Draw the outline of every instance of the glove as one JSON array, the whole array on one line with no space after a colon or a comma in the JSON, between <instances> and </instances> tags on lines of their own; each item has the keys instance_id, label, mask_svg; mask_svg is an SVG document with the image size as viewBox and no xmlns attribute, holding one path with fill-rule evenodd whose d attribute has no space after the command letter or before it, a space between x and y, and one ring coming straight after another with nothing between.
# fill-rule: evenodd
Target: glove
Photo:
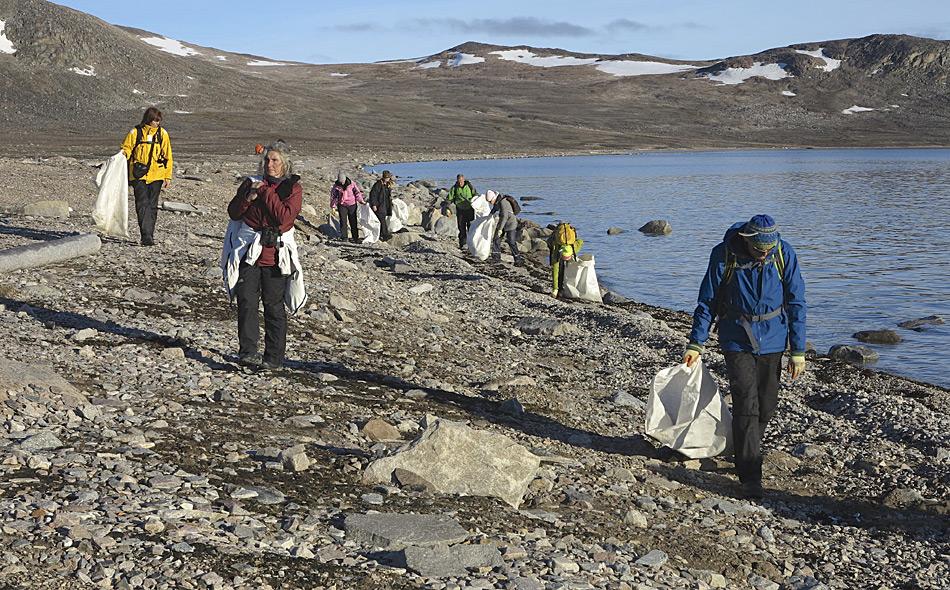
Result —
<instances>
[{"instance_id":1,"label":"glove","mask_svg":"<svg viewBox=\"0 0 950 590\"><path fill-rule=\"evenodd\" d=\"M704 348L700 345L695 343L690 343L685 350L682 362L690 369L700 357Z\"/></svg>"},{"instance_id":2,"label":"glove","mask_svg":"<svg viewBox=\"0 0 950 590\"><path fill-rule=\"evenodd\" d=\"M796 379L804 372L806 363L804 353L793 353L790 358L787 368L789 374L792 380Z\"/></svg>"}]
</instances>

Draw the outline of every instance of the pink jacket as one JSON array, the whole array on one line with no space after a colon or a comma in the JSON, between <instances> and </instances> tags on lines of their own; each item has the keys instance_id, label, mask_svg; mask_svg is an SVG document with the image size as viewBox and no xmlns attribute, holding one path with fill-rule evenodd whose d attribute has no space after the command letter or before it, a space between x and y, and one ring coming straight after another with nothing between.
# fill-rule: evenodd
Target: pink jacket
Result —
<instances>
[{"instance_id":1,"label":"pink jacket","mask_svg":"<svg viewBox=\"0 0 950 590\"><path fill-rule=\"evenodd\" d=\"M358 184L348 179L349 183L342 187L335 182L331 189L330 194L330 205L331 209L335 208L339 205L349 206L358 203L364 203L365 201L363 193Z\"/></svg>"}]
</instances>

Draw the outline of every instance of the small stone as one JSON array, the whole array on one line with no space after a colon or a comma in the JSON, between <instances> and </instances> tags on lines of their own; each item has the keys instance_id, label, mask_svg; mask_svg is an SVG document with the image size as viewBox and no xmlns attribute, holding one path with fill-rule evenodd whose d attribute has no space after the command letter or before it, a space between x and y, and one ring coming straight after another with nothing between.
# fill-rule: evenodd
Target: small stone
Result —
<instances>
[{"instance_id":1,"label":"small stone","mask_svg":"<svg viewBox=\"0 0 950 590\"><path fill-rule=\"evenodd\" d=\"M363 494L361 498L364 503L371 505L381 505L385 502L382 494L376 493L366 493L368 494Z\"/></svg>"},{"instance_id":2,"label":"small stone","mask_svg":"<svg viewBox=\"0 0 950 590\"><path fill-rule=\"evenodd\" d=\"M611 400L615 404L619 406L639 409L643 409L645 405L644 401L626 392L618 391L614 395Z\"/></svg>"},{"instance_id":3,"label":"small stone","mask_svg":"<svg viewBox=\"0 0 950 590\"><path fill-rule=\"evenodd\" d=\"M507 400L500 405L499 410L501 413L518 418L525 416L525 410L522 404L517 399L513 398Z\"/></svg>"},{"instance_id":4,"label":"small stone","mask_svg":"<svg viewBox=\"0 0 950 590\"><path fill-rule=\"evenodd\" d=\"M98 331L92 328L88 328L77 331L73 336L72 339L74 342L81 343L87 340L94 338L98 335Z\"/></svg>"},{"instance_id":5,"label":"small stone","mask_svg":"<svg viewBox=\"0 0 950 590\"><path fill-rule=\"evenodd\" d=\"M185 353L184 349L177 347L170 347L162 350L161 354L162 358L173 360L179 360L185 358Z\"/></svg>"},{"instance_id":6,"label":"small stone","mask_svg":"<svg viewBox=\"0 0 950 590\"><path fill-rule=\"evenodd\" d=\"M650 551L650 552L636 560L636 564L642 566L656 568L661 566L668 561L668 556L664 551L654 549Z\"/></svg>"},{"instance_id":7,"label":"small stone","mask_svg":"<svg viewBox=\"0 0 950 590\"><path fill-rule=\"evenodd\" d=\"M334 382L338 380L338 376L328 373L322 372L318 374L318 379L323 383L329 383Z\"/></svg>"},{"instance_id":8,"label":"small stone","mask_svg":"<svg viewBox=\"0 0 950 590\"><path fill-rule=\"evenodd\" d=\"M433 290L434 286L428 283L422 283L412 287L407 291L413 295L421 295L429 292Z\"/></svg>"},{"instance_id":9,"label":"small stone","mask_svg":"<svg viewBox=\"0 0 950 590\"><path fill-rule=\"evenodd\" d=\"M191 553L195 551L192 546L186 542L182 541L174 544L171 547L172 550L179 553Z\"/></svg>"},{"instance_id":10,"label":"small stone","mask_svg":"<svg viewBox=\"0 0 950 590\"><path fill-rule=\"evenodd\" d=\"M628 509L623 518L623 523L634 527L635 528L648 528L648 521L645 515L640 511L633 509Z\"/></svg>"},{"instance_id":11,"label":"small stone","mask_svg":"<svg viewBox=\"0 0 950 590\"><path fill-rule=\"evenodd\" d=\"M580 571L580 567L576 562L564 557L555 557L551 559L551 566L556 572L565 573L577 573Z\"/></svg>"},{"instance_id":12,"label":"small stone","mask_svg":"<svg viewBox=\"0 0 950 590\"><path fill-rule=\"evenodd\" d=\"M329 297L329 306L337 310L353 312L357 311L355 304L349 300L339 295L334 294Z\"/></svg>"},{"instance_id":13,"label":"small stone","mask_svg":"<svg viewBox=\"0 0 950 590\"><path fill-rule=\"evenodd\" d=\"M397 428L385 421L377 418L368 421L362 428L362 433L372 441L376 442L397 441L402 440L401 434Z\"/></svg>"},{"instance_id":14,"label":"small stone","mask_svg":"<svg viewBox=\"0 0 950 590\"><path fill-rule=\"evenodd\" d=\"M44 431L21 440L20 445L21 449L28 452L36 452L46 450L50 450L62 447L63 445L62 441L49 431Z\"/></svg>"}]
</instances>

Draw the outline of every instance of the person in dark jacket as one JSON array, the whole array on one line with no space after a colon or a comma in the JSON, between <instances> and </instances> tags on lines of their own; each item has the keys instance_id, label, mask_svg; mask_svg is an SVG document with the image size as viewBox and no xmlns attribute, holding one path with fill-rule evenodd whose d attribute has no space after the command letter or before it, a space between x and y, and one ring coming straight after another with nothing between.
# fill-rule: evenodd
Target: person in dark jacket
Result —
<instances>
[{"instance_id":1,"label":"person in dark jacket","mask_svg":"<svg viewBox=\"0 0 950 590\"><path fill-rule=\"evenodd\" d=\"M472 201L477 194L475 187L462 174L458 174L456 183L451 188L447 197L448 201L455 205L458 228L458 234L459 246L462 250L466 248L467 235L474 218L474 210L472 205Z\"/></svg>"},{"instance_id":2,"label":"person in dark jacket","mask_svg":"<svg viewBox=\"0 0 950 590\"><path fill-rule=\"evenodd\" d=\"M273 238L274 230L281 234L291 230L301 210L303 192L298 176L292 174L292 165L285 153L275 148L270 148L265 152L262 169L263 175L260 179L248 178L241 185L227 208L231 220L240 220L260 234L260 252L253 264L242 261L236 291L238 310L239 360L244 365L274 369L282 366L286 347L287 317L284 303L289 281L278 266L278 241ZM258 354L259 323L258 309L262 300L264 309L264 355Z\"/></svg>"},{"instance_id":3,"label":"person in dark jacket","mask_svg":"<svg viewBox=\"0 0 950 590\"><path fill-rule=\"evenodd\" d=\"M492 248L501 255L501 240L503 236L511 251L515 265L520 265L522 261L517 242L517 235L518 221L511 203L512 197L505 195L498 195L494 190L487 190L485 199L492 205L491 214L498 215L497 224Z\"/></svg>"},{"instance_id":4,"label":"person in dark jacket","mask_svg":"<svg viewBox=\"0 0 950 590\"><path fill-rule=\"evenodd\" d=\"M393 208L391 190L395 184L395 180L390 171L384 170L380 179L376 181L371 189L369 199L369 204L379 220L380 224L380 240L387 241L391 237L387 218L392 215Z\"/></svg>"},{"instance_id":5,"label":"person in dark jacket","mask_svg":"<svg viewBox=\"0 0 950 590\"><path fill-rule=\"evenodd\" d=\"M689 340L682 362L691 367L700 356L714 319L718 317L719 342L725 358L733 405L733 438L736 466L744 495L754 498L763 496L761 442L764 431L777 406L782 356L787 347L791 350L787 370L792 379L798 378L805 369L806 319L805 286L795 251L790 244L782 240L774 220L769 215L756 215L745 223L739 222L730 227L721 243L712 250L707 271L702 281Z\"/></svg>"}]
</instances>

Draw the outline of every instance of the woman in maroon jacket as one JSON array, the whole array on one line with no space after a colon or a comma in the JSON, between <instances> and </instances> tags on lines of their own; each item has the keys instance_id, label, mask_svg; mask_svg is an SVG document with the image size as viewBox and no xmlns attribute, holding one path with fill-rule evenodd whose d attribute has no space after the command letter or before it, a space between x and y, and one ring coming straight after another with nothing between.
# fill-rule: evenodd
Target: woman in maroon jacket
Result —
<instances>
[{"instance_id":1,"label":"woman in maroon jacket","mask_svg":"<svg viewBox=\"0 0 950 590\"><path fill-rule=\"evenodd\" d=\"M259 180L248 178L243 182L227 208L231 220L241 220L260 235L260 253L253 261L246 256L241 264L236 292L238 311L239 358L243 365L273 369L282 366L286 345L287 322L284 301L289 278L281 273L278 262L279 235L291 229L302 207L302 190L298 176L292 174L292 165L284 152L270 147L265 153L262 166L263 178ZM264 309L264 355L258 354L259 323L258 308L262 300ZM249 248L249 253L257 250Z\"/></svg>"}]
</instances>

